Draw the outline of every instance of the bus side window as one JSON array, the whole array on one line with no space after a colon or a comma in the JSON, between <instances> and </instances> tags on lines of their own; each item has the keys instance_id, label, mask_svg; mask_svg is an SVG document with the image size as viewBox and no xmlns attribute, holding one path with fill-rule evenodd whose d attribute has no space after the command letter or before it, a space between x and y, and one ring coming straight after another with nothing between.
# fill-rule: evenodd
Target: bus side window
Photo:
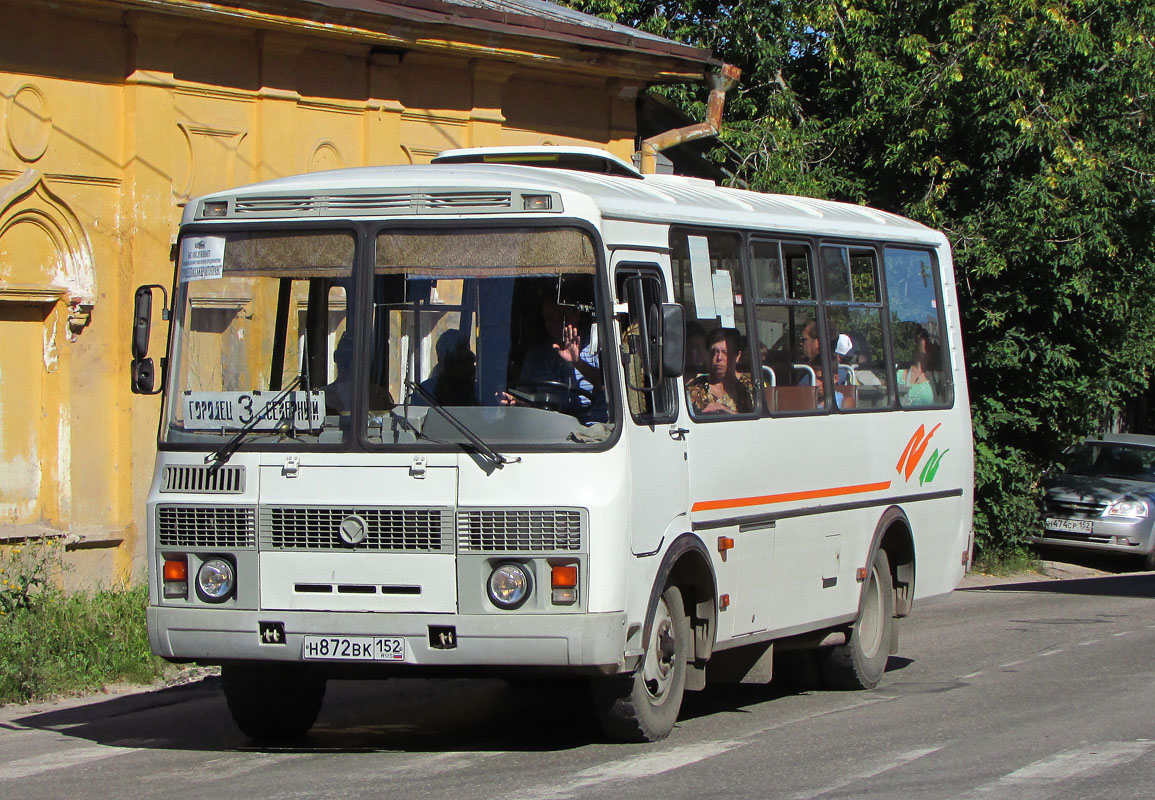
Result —
<instances>
[{"instance_id":1,"label":"bus side window","mask_svg":"<svg viewBox=\"0 0 1155 800\"><path fill-rule=\"evenodd\" d=\"M754 287L754 327L758 344L758 361L761 366L764 406L765 412L773 415L782 414L813 413L825 407L824 388L821 378L824 353L831 347L818 330L818 308L812 281L810 248L803 243L768 240L751 240L749 251Z\"/></svg>"},{"instance_id":2,"label":"bus side window","mask_svg":"<svg viewBox=\"0 0 1155 800\"><path fill-rule=\"evenodd\" d=\"M886 287L889 304L899 405L904 407L949 406L953 404L954 396L948 352L943 339L944 322L938 292L937 268L928 251L889 247L885 251Z\"/></svg>"},{"instance_id":3,"label":"bus side window","mask_svg":"<svg viewBox=\"0 0 1155 800\"><path fill-rule=\"evenodd\" d=\"M747 327L747 307L742 266L741 241L736 234L726 232L674 230L671 234L671 261L676 301L685 309L687 336L685 379L687 402L692 416L699 420L723 420L757 413L761 400L755 388L759 382L755 373L758 363L752 356ZM769 270L763 278L768 281L781 280L781 270Z\"/></svg>"},{"instance_id":4,"label":"bus side window","mask_svg":"<svg viewBox=\"0 0 1155 800\"><path fill-rule=\"evenodd\" d=\"M827 321L838 336L833 348L839 376L835 391L838 395L836 406L839 410L863 410L888 407L892 405L889 374L886 364L884 342L884 312L880 297L878 259L874 248L834 246L822 247L825 286L828 293L825 299Z\"/></svg>"}]
</instances>

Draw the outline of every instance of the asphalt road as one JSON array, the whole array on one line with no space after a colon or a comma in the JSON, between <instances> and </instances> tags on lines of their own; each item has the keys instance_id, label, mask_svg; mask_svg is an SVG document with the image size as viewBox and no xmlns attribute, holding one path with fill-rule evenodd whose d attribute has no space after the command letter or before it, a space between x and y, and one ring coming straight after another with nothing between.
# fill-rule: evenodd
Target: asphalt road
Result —
<instances>
[{"instance_id":1,"label":"asphalt road","mask_svg":"<svg viewBox=\"0 0 1155 800\"><path fill-rule=\"evenodd\" d=\"M738 687L689 695L680 722L669 739L652 745L612 745L602 741L577 685L511 686L496 680L333 682L317 726L301 747L257 748L232 727L215 677L182 686L0 710L0 798L266 798L364 797L549 799L588 798L994 798L1078 800L1155 797L1155 573L1127 573L1065 580L994 582L972 579L946 600L919 608L902 624L900 654L891 658L883 684L872 692L840 692L782 686Z\"/></svg>"}]
</instances>

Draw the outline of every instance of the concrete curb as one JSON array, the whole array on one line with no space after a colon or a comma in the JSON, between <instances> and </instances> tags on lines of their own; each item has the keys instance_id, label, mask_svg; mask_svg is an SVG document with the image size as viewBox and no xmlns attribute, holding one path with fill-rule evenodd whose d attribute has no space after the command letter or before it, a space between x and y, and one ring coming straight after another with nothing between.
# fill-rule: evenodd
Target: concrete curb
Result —
<instances>
[{"instance_id":1,"label":"concrete curb","mask_svg":"<svg viewBox=\"0 0 1155 800\"><path fill-rule=\"evenodd\" d=\"M968 573L960 584L961 589L1008 584L1083 579L1113 575L1117 573L1071 563L1050 561L1041 561L1039 572L1020 572L997 576L980 573Z\"/></svg>"}]
</instances>

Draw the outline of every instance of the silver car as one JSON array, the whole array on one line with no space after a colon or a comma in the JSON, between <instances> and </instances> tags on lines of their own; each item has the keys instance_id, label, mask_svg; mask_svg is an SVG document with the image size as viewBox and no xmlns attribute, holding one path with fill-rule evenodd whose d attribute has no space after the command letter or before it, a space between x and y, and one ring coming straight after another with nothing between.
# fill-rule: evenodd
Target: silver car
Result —
<instances>
[{"instance_id":1,"label":"silver car","mask_svg":"<svg viewBox=\"0 0 1155 800\"><path fill-rule=\"evenodd\" d=\"M1045 490L1042 532L1030 540L1034 543L1074 548L1130 554L1143 558L1146 570L1155 568L1155 436L1124 434L1115 434L1085 440L1069 448L1044 479Z\"/></svg>"}]
</instances>

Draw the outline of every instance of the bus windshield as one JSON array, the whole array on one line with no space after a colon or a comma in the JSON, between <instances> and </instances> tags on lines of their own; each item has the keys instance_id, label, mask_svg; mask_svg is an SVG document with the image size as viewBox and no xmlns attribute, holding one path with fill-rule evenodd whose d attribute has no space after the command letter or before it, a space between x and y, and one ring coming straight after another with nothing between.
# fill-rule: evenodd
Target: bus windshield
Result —
<instances>
[{"instance_id":1,"label":"bus windshield","mask_svg":"<svg viewBox=\"0 0 1155 800\"><path fill-rule=\"evenodd\" d=\"M243 433L245 447L287 443L333 445L358 439L370 448L424 445L470 446L471 434L489 445L576 446L604 441L613 429L602 372L595 283L597 258L591 236L577 229L383 230L372 239L372 253L361 254L356 234L342 230L255 230L250 228L182 238L179 288L165 441L217 447Z\"/></svg>"}]
</instances>

